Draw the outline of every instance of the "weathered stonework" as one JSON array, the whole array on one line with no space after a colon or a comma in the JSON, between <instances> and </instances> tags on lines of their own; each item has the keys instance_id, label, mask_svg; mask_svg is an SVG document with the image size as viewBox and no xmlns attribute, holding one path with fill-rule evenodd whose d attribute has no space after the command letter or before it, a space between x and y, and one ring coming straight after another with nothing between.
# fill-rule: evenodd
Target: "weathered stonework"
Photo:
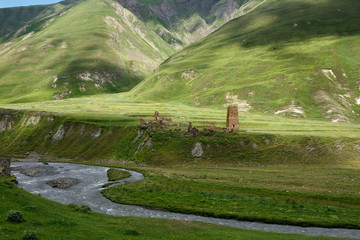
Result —
<instances>
[{"instance_id":1,"label":"weathered stonework","mask_svg":"<svg viewBox=\"0 0 360 240\"><path fill-rule=\"evenodd\" d=\"M158 111L155 111L154 117L154 121L146 121L142 119L140 119L140 124L141 126L145 126L154 125L161 126L165 123L163 122L172 122L172 118L161 118Z\"/></svg>"},{"instance_id":2,"label":"weathered stonework","mask_svg":"<svg viewBox=\"0 0 360 240\"><path fill-rule=\"evenodd\" d=\"M1 159L0 157L0 174L4 176L10 176L11 174L10 166L11 164L11 160L9 159Z\"/></svg>"},{"instance_id":3,"label":"weathered stonework","mask_svg":"<svg viewBox=\"0 0 360 240\"><path fill-rule=\"evenodd\" d=\"M238 107L236 106L229 106L227 111L227 115L226 128L231 131L235 130L239 130L239 124L238 111Z\"/></svg>"}]
</instances>

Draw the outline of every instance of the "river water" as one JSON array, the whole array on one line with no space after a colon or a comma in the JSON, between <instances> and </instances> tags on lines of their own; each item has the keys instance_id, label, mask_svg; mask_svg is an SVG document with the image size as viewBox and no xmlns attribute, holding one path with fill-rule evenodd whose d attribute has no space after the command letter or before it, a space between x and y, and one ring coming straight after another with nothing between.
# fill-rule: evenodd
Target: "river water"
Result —
<instances>
[{"instance_id":1,"label":"river water","mask_svg":"<svg viewBox=\"0 0 360 240\"><path fill-rule=\"evenodd\" d=\"M74 203L78 205L84 204L89 206L93 211L110 215L143 217L204 222L209 223L243 229L282 233L291 233L314 236L321 236L360 239L360 230L310 227L302 227L286 225L268 224L215 218L153 210L137 206L118 204L110 201L101 194L102 186L108 182L107 175L108 167L82 165L65 163L49 163L49 166L53 167L58 173L54 175L46 175L35 177L26 176L18 171L12 171L19 183L18 186L33 194L41 194L42 197L55 201L66 204ZM58 178L75 178L81 181L78 184L66 189L53 188L46 184L46 181ZM144 180L144 176L139 172L125 170L131 173L131 177L118 181L117 185L122 184L126 184ZM37 162L14 162L11 167L24 166L28 165L33 166L45 166L41 163Z\"/></svg>"}]
</instances>

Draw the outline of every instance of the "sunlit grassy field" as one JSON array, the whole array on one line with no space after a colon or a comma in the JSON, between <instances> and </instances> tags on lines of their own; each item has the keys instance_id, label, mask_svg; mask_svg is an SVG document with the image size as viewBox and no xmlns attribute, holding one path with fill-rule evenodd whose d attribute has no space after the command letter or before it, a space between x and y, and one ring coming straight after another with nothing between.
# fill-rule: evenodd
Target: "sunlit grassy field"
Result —
<instances>
[{"instance_id":1,"label":"sunlit grassy field","mask_svg":"<svg viewBox=\"0 0 360 240\"><path fill-rule=\"evenodd\" d=\"M154 168L148 167L136 169L145 173L145 181L129 185L118 186L104 191L105 196L116 202L127 204L133 204L179 212L200 214L200 215L285 224L292 224L308 226L341 227L347 227L360 228L360 223L358 217L360 210L359 206L360 200L360 180L358 176L359 165L346 168L322 165L316 166L289 166L279 164L275 166L203 167L199 166L172 168Z\"/></svg>"},{"instance_id":2,"label":"sunlit grassy field","mask_svg":"<svg viewBox=\"0 0 360 240\"><path fill-rule=\"evenodd\" d=\"M162 239L181 240L186 239L190 240L209 239L239 240L254 239L280 239L287 240L291 239L295 240L300 239L307 240L314 239L314 237L304 236L292 234L280 234L241 230L208 224L194 222L162 220L158 219L146 218L117 217L94 213L89 213L78 211L70 206L57 203L26 192L0 176L0 238L10 240L21 239L25 231L34 231L39 239L50 239L54 240L71 239L77 240L98 239L122 239L127 240L134 239L155 240ZM17 224L6 221L7 215L12 208L21 211L24 215L25 222ZM329 240L334 238L329 238L315 237L319 239Z\"/></svg>"},{"instance_id":3,"label":"sunlit grassy field","mask_svg":"<svg viewBox=\"0 0 360 240\"><path fill-rule=\"evenodd\" d=\"M31 103L19 104L0 105L0 108L4 108L31 111L45 111L58 115L71 117L80 121L101 123L105 125L134 126L139 125L139 119L152 120L155 111L159 111L161 116L173 118L173 121L185 124L191 122L196 126L200 128L211 123L215 123L219 127L225 127L227 110L224 108L207 108L187 106L183 104L150 102L138 102L130 101L131 97L127 93L123 94L117 94L101 95L72 99ZM280 117L272 114L252 113L243 113L239 112L240 129L251 133L263 133L289 135L325 136L338 137L358 137L360 132L360 126L355 123L333 123L329 121L313 120Z\"/></svg>"}]
</instances>

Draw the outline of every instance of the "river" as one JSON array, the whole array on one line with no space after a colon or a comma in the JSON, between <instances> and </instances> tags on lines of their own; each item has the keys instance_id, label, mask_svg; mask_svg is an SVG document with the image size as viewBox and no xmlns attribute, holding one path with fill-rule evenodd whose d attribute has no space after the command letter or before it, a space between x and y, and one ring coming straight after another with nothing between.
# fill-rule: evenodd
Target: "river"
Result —
<instances>
[{"instance_id":1,"label":"river","mask_svg":"<svg viewBox=\"0 0 360 240\"><path fill-rule=\"evenodd\" d=\"M195 221L227 226L242 229L263 231L281 233L291 233L314 236L321 236L360 239L360 230L334 228L302 227L286 225L270 224L223 219L184 214L153 210L137 206L118 204L111 201L106 198L101 194L102 186L108 182L107 176L107 172L109 168L105 167L63 163L49 163L47 166L53 167L56 173L35 177L27 176L17 171L12 171L19 183L18 186L33 194L39 194L43 197L51 200L66 204L74 203L78 205L88 205L93 211L110 215L122 216L145 217L178 220ZM79 180L78 184L66 189L52 188L45 182L59 178L75 178ZM140 173L123 169L131 173L131 177L116 182L116 184L126 184L144 180L144 176ZM11 167L26 166L26 165L35 167L44 165L43 163L35 162L13 162Z\"/></svg>"}]
</instances>

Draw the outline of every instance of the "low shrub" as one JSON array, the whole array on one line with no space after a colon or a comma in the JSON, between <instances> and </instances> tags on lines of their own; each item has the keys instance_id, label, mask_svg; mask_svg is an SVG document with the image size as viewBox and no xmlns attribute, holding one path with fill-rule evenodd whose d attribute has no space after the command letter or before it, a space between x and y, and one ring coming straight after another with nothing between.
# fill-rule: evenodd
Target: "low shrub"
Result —
<instances>
[{"instance_id":1,"label":"low shrub","mask_svg":"<svg viewBox=\"0 0 360 240\"><path fill-rule=\"evenodd\" d=\"M8 212L8 216L7 221L15 223L21 223L25 221L23 217L23 213L17 210L11 210Z\"/></svg>"},{"instance_id":2,"label":"low shrub","mask_svg":"<svg viewBox=\"0 0 360 240\"><path fill-rule=\"evenodd\" d=\"M22 240L38 240L38 239L35 232L31 231L25 231L24 236L23 234Z\"/></svg>"},{"instance_id":3,"label":"low shrub","mask_svg":"<svg viewBox=\"0 0 360 240\"><path fill-rule=\"evenodd\" d=\"M137 236L141 234L135 230L127 230L123 233L126 235L131 236Z\"/></svg>"}]
</instances>

